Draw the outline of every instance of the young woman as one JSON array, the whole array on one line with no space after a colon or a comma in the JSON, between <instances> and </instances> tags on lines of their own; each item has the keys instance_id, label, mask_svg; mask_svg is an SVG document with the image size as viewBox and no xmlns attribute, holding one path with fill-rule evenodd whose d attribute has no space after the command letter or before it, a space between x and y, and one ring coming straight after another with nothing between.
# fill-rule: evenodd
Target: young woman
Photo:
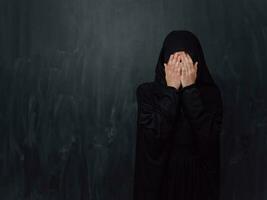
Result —
<instances>
[{"instance_id":1,"label":"young woman","mask_svg":"<svg viewBox=\"0 0 267 200\"><path fill-rule=\"evenodd\" d=\"M153 82L149 82L143 83L138 86L136 91L138 107L136 149L134 183L134 200L219 200L220 178L220 144L219 140L223 115L223 106L220 91L210 74L207 67L199 40L192 32L184 30L178 31L171 31L166 37L163 43L155 71L155 78Z\"/></svg>"}]
</instances>

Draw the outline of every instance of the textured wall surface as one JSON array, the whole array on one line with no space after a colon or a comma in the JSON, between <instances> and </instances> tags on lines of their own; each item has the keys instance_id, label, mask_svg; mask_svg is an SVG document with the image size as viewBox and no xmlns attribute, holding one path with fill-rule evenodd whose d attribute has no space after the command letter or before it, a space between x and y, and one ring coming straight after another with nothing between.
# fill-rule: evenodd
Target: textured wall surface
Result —
<instances>
[{"instance_id":1,"label":"textured wall surface","mask_svg":"<svg viewBox=\"0 0 267 200\"><path fill-rule=\"evenodd\" d=\"M222 1L214 0L195 1L191 0L111 0L96 1L82 0L0 0L0 177L0 200L35 199L132 200L133 167L134 163L136 119L136 101L135 90L138 84L153 79L155 66L163 40L168 32L175 29L188 29L195 33L199 38L203 47L207 63L214 78L221 89L224 103L224 122L222 134L222 200L267 200L267 96L266 92L267 56L267 1L263 0Z\"/></svg>"}]
</instances>

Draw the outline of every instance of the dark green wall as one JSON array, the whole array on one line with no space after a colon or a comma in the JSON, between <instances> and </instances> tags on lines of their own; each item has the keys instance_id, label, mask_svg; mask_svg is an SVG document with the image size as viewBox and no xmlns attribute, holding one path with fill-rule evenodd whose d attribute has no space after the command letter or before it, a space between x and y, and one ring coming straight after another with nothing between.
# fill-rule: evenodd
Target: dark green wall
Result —
<instances>
[{"instance_id":1,"label":"dark green wall","mask_svg":"<svg viewBox=\"0 0 267 200\"><path fill-rule=\"evenodd\" d=\"M92 1L84 0L0 0L0 177L0 199L4 200L29 198L36 199L64 199L121 200L132 199L133 168L134 164L136 120L136 101L135 90L138 84L152 80L161 45L166 34L172 30L187 29L195 33L201 41L210 71L221 89L224 103L224 122L222 134L222 200L263 200L267 198L267 96L266 92L267 56L267 0L224 1L208 0L201 1L185 0L173 1L157 0Z\"/></svg>"}]
</instances>

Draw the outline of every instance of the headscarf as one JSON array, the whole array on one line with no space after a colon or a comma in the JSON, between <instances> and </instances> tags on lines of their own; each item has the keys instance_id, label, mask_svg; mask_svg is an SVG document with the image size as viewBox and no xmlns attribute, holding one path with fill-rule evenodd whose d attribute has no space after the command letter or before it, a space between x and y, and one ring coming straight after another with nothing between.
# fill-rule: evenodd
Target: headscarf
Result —
<instances>
[{"instance_id":1,"label":"headscarf","mask_svg":"<svg viewBox=\"0 0 267 200\"><path fill-rule=\"evenodd\" d=\"M199 85L207 84L208 85L215 85L215 83L211 76L207 66L205 60L202 48L200 43L197 37L191 32L187 30L173 30L166 36L163 43L155 70L155 76L154 81L162 84L166 86L167 85L165 77L164 63L167 63L171 54L178 51L184 51L189 54L192 59L194 64L198 60L196 84Z\"/></svg>"}]
</instances>

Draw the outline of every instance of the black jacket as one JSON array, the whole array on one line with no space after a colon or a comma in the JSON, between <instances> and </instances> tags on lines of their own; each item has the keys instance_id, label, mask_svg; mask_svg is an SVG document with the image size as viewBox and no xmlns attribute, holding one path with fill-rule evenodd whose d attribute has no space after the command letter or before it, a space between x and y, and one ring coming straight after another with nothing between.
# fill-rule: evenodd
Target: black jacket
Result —
<instances>
[{"instance_id":1,"label":"black jacket","mask_svg":"<svg viewBox=\"0 0 267 200\"><path fill-rule=\"evenodd\" d=\"M163 79L156 78L153 82L142 83L137 87L136 94L138 106L137 125L134 183L134 200L218 200L220 195L220 136L223 110L220 90L211 79L205 82L201 82L200 75L198 75L198 82L178 90L173 87L167 86ZM162 50L160 56L164 55ZM166 38L165 40L165 48L166 50Z\"/></svg>"}]
</instances>

